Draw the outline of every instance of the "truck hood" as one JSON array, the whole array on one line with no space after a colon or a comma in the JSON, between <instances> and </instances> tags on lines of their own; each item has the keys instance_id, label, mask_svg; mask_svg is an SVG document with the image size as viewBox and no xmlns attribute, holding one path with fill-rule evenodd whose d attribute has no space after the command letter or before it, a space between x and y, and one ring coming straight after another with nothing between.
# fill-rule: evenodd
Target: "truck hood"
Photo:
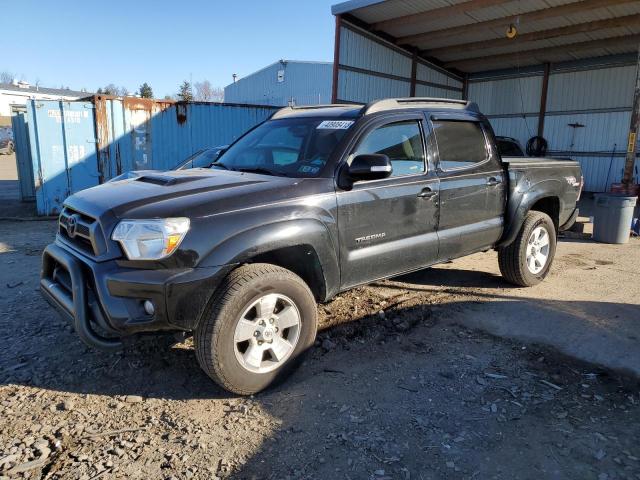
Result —
<instances>
[{"instance_id":1,"label":"truck hood","mask_svg":"<svg viewBox=\"0 0 640 480\"><path fill-rule=\"evenodd\" d=\"M65 205L95 218L155 218L181 216L197 217L209 215L230 209L241 208L247 204L255 205L257 197L262 202L276 201L287 188L306 180L231 171L206 169L193 169L189 170L164 172L144 171L135 173L129 178L106 183L74 194L65 201Z\"/></svg>"}]
</instances>

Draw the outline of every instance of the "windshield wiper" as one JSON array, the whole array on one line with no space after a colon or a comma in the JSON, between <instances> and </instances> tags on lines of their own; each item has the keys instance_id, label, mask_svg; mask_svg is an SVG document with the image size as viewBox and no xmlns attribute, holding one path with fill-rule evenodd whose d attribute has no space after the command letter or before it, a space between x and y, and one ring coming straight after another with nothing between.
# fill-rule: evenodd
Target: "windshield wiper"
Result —
<instances>
[{"instance_id":1,"label":"windshield wiper","mask_svg":"<svg viewBox=\"0 0 640 480\"><path fill-rule=\"evenodd\" d=\"M230 168L223 163L221 162L216 162L218 161L211 163L211 167L212 166L220 167L226 170L231 170Z\"/></svg>"},{"instance_id":2,"label":"windshield wiper","mask_svg":"<svg viewBox=\"0 0 640 480\"><path fill-rule=\"evenodd\" d=\"M237 171L249 173L266 174L266 175L281 176L287 177L288 175L282 172L278 172L270 170L265 168L259 167L241 167L236 169Z\"/></svg>"}]
</instances>

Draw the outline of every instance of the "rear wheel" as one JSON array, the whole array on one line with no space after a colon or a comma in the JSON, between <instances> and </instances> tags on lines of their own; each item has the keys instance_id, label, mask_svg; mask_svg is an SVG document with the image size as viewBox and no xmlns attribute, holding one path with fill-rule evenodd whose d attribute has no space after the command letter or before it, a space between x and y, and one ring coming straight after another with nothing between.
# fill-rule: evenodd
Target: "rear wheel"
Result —
<instances>
[{"instance_id":1,"label":"rear wheel","mask_svg":"<svg viewBox=\"0 0 640 480\"><path fill-rule=\"evenodd\" d=\"M510 245L498 250L499 265L501 273L509 282L519 286L532 286L538 284L547 276L555 254L556 246L556 233L554 223L548 215L542 212L530 211L527 215L518 236Z\"/></svg>"},{"instance_id":2,"label":"rear wheel","mask_svg":"<svg viewBox=\"0 0 640 480\"><path fill-rule=\"evenodd\" d=\"M232 392L245 395L256 393L289 374L314 343L317 325L315 299L305 282L291 271L269 264L253 264L243 266L231 272L213 298L194 335L196 354L200 365L207 374L222 387Z\"/></svg>"}]
</instances>

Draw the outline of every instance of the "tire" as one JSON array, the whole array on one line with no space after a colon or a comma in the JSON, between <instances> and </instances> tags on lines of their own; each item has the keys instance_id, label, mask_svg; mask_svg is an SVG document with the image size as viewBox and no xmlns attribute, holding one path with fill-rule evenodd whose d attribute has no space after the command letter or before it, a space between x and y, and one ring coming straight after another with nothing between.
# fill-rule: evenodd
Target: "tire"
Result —
<instances>
[{"instance_id":1,"label":"tire","mask_svg":"<svg viewBox=\"0 0 640 480\"><path fill-rule=\"evenodd\" d=\"M514 241L509 245L498 250L499 267L502 275L506 280L515 285L525 287L533 286L539 283L547 276L554 258L556 249L556 231L553 221L546 213L531 210L526 216L520 231ZM539 247L544 244L544 240L534 240L533 244L529 243L534 232L540 232L540 228L544 230L548 239L548 247ZM547 256L543 265L539 259L543 258L545 251ZM532 260L532 252L534 252Z\"/></svg>"},{"instance_id":2,"label":"tire","mask_svg":"<svg viewBox=\"0 0 640 480\"><path fill-rule=\"evenodd\" d=\"M242 395L254 394L287 377L301 362L304 356L314 344L317 330L317 309L314 297L306 283L291 271L271 264L249 264L240 267L230 273L213 296L194 334L195 349L198 362L207 375L223 388L231 392ZM297 326L292 324L297 319Z\"/></svg>"}]
</instances>

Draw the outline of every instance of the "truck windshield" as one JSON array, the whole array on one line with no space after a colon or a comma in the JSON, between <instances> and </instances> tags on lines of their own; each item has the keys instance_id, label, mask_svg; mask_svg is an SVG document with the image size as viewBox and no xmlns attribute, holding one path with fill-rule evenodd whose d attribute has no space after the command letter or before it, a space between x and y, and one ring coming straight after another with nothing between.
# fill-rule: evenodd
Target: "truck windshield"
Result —
<instances>
[{"instance_id":1,"label":"truck windshield","mask_svg":"<svg viewBox=\"0 0 640 480\"><path fill-rule=\"evenodd\" d=\"M212 167L216 168L292 177L317 177L327 162L330 155L347 131L353 124L354 120L347 120L315 118L291 118L267 121L248 133L221 155Z\"/></svg>"}]
</instances>

